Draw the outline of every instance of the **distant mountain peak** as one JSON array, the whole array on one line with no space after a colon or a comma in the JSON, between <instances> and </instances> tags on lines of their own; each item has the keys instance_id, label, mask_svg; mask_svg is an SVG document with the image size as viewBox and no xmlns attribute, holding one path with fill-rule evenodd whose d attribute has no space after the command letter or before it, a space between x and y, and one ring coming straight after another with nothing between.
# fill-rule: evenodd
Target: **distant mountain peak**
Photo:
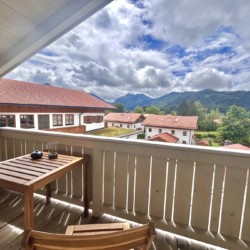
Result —
<instances>
[{"instance_id":1,"label":"distant mountain peak","mask_svg":"<svg viewBox=\"0 0 250 250\"><path fill-rule=\"evenodd\" d=\"M124 96L120 97L113 102L115 103L119 103L123 104L123 105L126 110L132 110L137 106L145 106L150 105L150 104L154 99L149 97L149 96L142 94L133 94L129 93Z\"/></svg>"},{"instance_id":2,"label":"distant mountain peak","mask_svg":"<svg viewBox=\"0 0 250 250\"><path fill-rule=\"evenodd\" d=\"M249 103L250 95L250 91L218 91L210 89L204 89L199 91L173 92L167 94L158 98L153 99L143 94L133 94L129 93L117 99L116 99L114 103L119 103L123 104L124 108L129 111L133 110L137 106L145 107L148 106L155 106L159 107L168 112L175 110L182 100L186 100L187 102L194 101L199 101L202 105L212 109L217 108L222 112L226 112L228 108L234 104L242 107L246 109L246 110L250 110L250 101Z\"/></svg>"}]
</instances>

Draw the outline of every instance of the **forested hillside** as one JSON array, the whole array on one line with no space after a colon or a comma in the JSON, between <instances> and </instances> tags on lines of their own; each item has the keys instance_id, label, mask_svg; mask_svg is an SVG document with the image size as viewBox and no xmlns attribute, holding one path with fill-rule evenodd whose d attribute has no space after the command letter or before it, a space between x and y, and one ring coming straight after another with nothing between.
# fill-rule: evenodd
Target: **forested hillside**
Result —
<instances>
[{"instance_id":1,"label":"forested hillside","mask_svg":"<svg viewBox=\"0 0 250 250\"><path fill-rule=\"evenodd\" d=\"M167 112L169 112L177 108L178 105L184 100L188 102L192 101L199 101L203 107L210 109L218 108L222 113L226 112L230 106L235 105L242 107L249 111L250 111L250 91L216 91L209 89L196 92L173 92L163 96L155 99L151 99L151 98L142 94L140 95L127 94L126 96L118 98L114 103L119 103L123 104L124 108L129 111L134 109L137 106L144 106L142 107L153 105L159 107Z\"/></svg>"}]
</instances>

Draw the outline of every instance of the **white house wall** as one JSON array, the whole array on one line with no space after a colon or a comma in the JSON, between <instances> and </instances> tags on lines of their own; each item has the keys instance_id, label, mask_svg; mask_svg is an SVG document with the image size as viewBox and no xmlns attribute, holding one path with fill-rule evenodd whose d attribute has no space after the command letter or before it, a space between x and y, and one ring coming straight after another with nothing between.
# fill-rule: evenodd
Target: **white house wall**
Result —
<instances>
[{"instance_id":1,"label":"white house wall","mask_svg":"<svg viewBox=\"0 0 250 250\"><path fill-rule=\"evenodd\" d=\"M107 123L108 127L114 126L112 127L117 127L132 129L142 129L143 127L142 123L137 123L131 124L131 123L113 122L109 122Z\"/></svg>"},{"instance_id":2,"label":"white house wall","mask_svg":"<svg viewBox=\"0 0 250 250\"><path fill-rule=\"evenodd\" d=\"M86 131L90 131L98 129L104 128L104 113L85 113L80 115L81 119L80 122L81 120L81 125L84 125L86 127ZM84 117L87 116L102 116L103 118L103 122L97 123L84 123Z\"/></svg>"},{"instance_id":3,"label":"white house wall","mask_svg":"<svg viewBox=\"0 0 250 250\"><path fill-rule=\"evenodd\" d=\"M104 113L86 113L82 114L76 113L30 113L26 112L18 113L11 113L3 112L5 113L0 113L0 115L15 115L15 124L17 129L20 129L21 128L20 121L20 115L34 115L34 128L31 129L38 130L38 115L49 115L49 125L50 129L56 128L71 127L82 125L86 126L86 131L89 131L101 128L104 128L104 122L98 123L86 124L82 121L84 121L84 116L100 116L104 117ZM63 122L62 126L53 126L53 115L55 114L59 114L63 116ZM65 115L67 114L73 114L74 116L74 124L72 125L66 125L65 122Z\"/></svg>"},{"instance_id":4,"label":"white house wall","mask_svg":"<svg viewBox=\"0 0 250 250\"><path fill-rule=\"evenodd\" d=\"M179 139L176 143L183 144L184 140L186 143L187 144L193 144L194 140L193 141L194 130L181 129L173 128L162 128L151 127L145 126L145 139L149 139L149 138L162 133L167 133L171 134L172 129L173 130L176 132L173 135ZM183 131L187 131L187 135L185 136L183 135ZM149 129L151 129L151 132L149 132ZM161 132L160 130L161 129Z\"/></svg>"}]
</instances>

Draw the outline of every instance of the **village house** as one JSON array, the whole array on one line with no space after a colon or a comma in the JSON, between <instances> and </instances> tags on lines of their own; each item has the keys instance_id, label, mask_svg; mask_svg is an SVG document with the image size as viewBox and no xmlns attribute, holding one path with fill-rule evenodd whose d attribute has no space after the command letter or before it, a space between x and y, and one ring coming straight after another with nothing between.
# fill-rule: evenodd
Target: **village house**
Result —
<instances>
[{"instance_id":1,"label":"village house","mask_svg":"<svg viewBox=\"0 0 250 250\"><path fill-rule=\"evenodd\" d=\"M165 142L172 143L176 143L179 139L177 137L166 132L167 133L158 134L149 138L148 140L153 141Z\"/></svg>"},{"instance_id":2,"label":"village house","mask_svg":"<svg viewBox=\"0 0 250 250\"><path fill-rule=\"evenodd\" d=\"M144 120L143 124L145 128L145 139L149 139L169 142L183 144L194 144L194 133L197 128L198 116L185 116L163 115L150 115ZM159 134L165 134L164 135Z\"/></svg>"},{"instance_id":3,"label":"village house","mask_svg":"<svg viewBox=\"0 0 250 250\"><path fill-rule=\"evenodd\" d=\"M112 126L113 127L118 127L130 129L140 130L143 128L142 123L144 120L145 119L143 115L142 114L134 113L109 113L104 117L106 126L108 127Z\"/></svg>"},{"instance_id":4,"label":"village house","mask_svg":"<svg viewBox=\"0 0 250 250\"><path fill-rule=\"evenodd\" d=\"M99 129L104 127L104 114L107 109L114 109L114 107L83 91L62 88L46 85L0 78L0 127L10 127L26 129L43 130L49 130L66 132L81 133L92 130Z\"/></svg>"}]
</instances>

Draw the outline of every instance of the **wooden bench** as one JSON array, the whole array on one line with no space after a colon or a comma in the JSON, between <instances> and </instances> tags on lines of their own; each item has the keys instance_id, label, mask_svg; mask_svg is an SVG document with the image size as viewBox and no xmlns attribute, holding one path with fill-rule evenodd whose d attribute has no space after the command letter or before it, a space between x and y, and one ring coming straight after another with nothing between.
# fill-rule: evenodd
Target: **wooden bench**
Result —
<instances>
[{"instance_id":1,"label":"wooden bench","mask_svg":"<svg viewBox=\"0 0 250 250\"><path fill-rule=\"evenodd\" d=\"M23 239L22 243L23 247L27 250L33 250L62 249L69 250L80 249L97 250L95 249L104 250L116 250L139 249L149 249L150 246L155 236L155 231L154 224L151 222L148 224L124 230L120 230L115 232L105 233L86 235L72 235L56 234L37 231L30 229L25 230Z\"/></svg>"}]
</instances>

